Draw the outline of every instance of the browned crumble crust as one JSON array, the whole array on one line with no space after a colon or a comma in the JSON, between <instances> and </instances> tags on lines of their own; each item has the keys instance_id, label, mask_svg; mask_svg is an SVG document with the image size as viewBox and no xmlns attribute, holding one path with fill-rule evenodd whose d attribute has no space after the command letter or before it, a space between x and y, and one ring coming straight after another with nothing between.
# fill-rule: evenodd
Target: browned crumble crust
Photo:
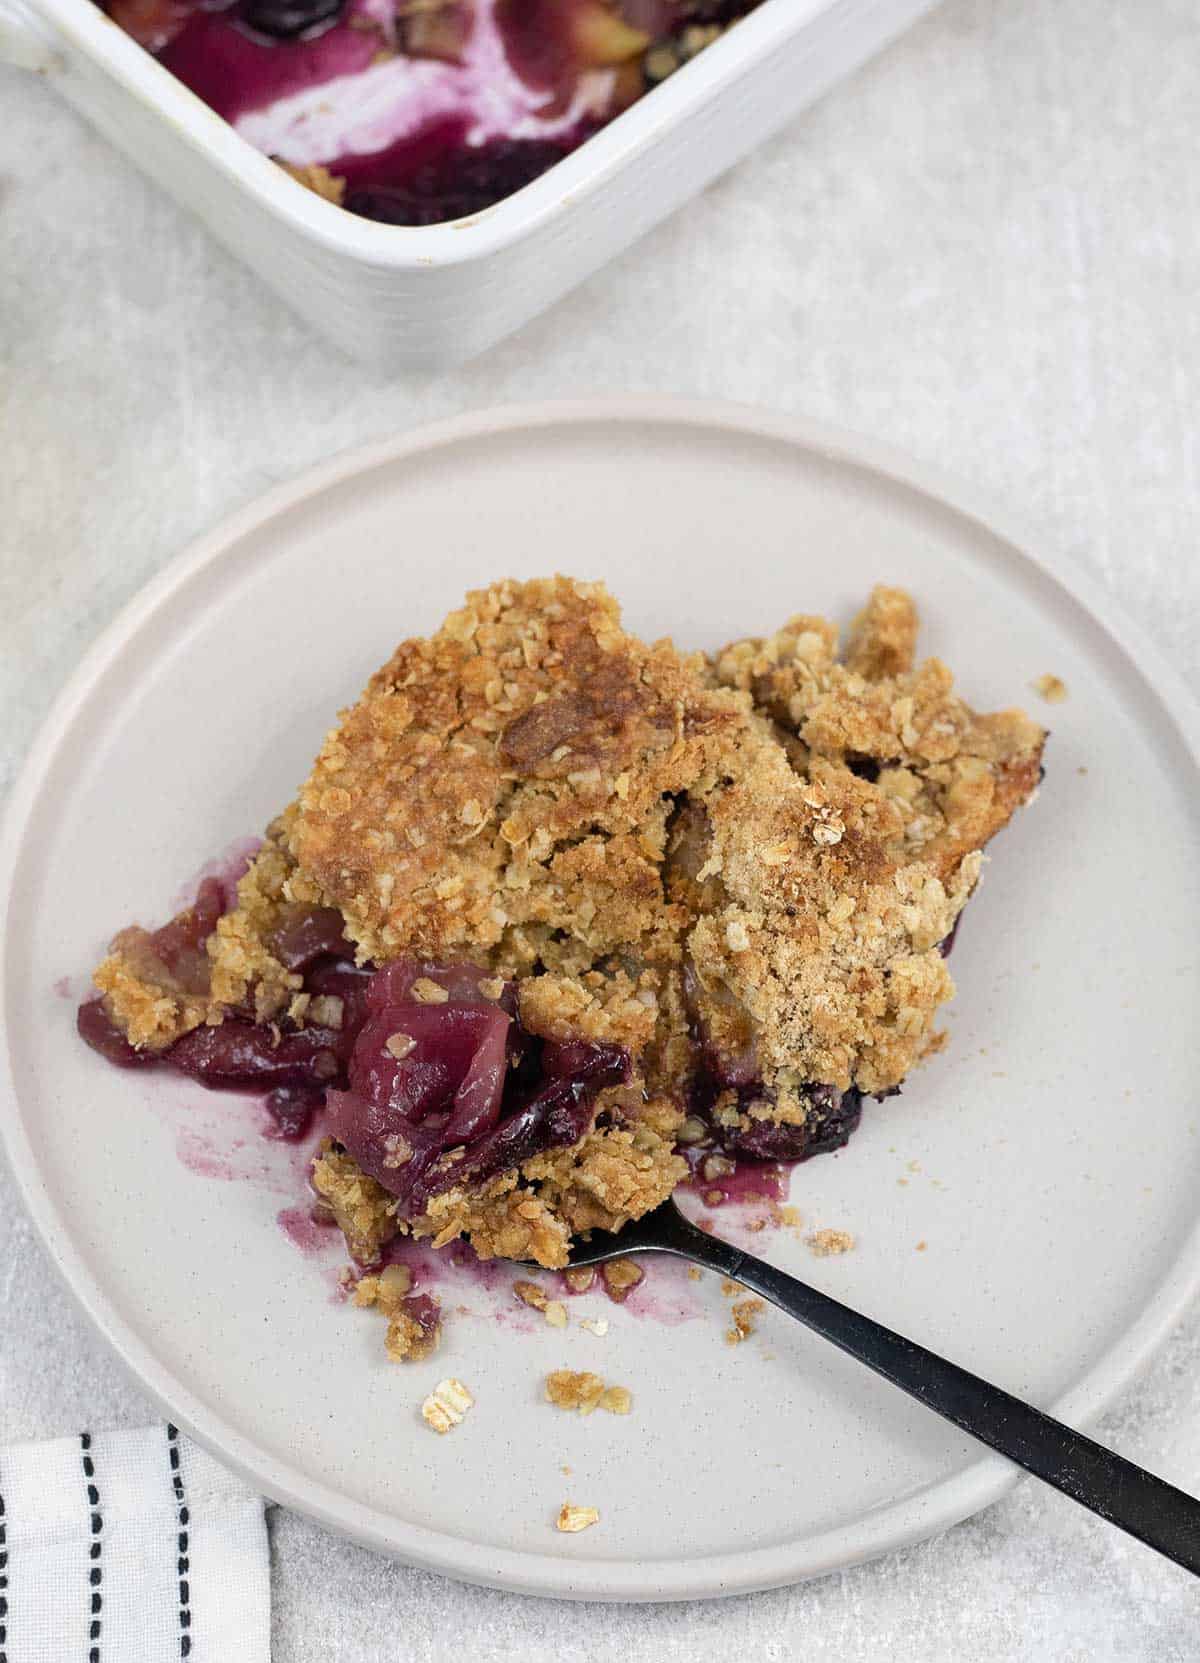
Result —
<instances>
[{"instance_id":1,"label":"browned crumble crust","mask_svg":"<svg viewBox=\"0 0 1200 1663\"><path fill-rule=\"evenodd\" d=\"M807 1239L807 1245L816 1256L825 1257L841 1255L852 1251L856 1245L856 1240L852 1233L832 1228L823 1228L810 1235Z\"/></svg>"},{"instance_id":2,"label":"browned crumble crust","mask_svg":"<svg viewBox=\"0 0 1200 1663\"><path fill-rule=\"evenodd\" d=\"M522 1022L536 1035L615 1042L631 1054L631 1082L599 1093L594 1128L575 1146L548 1151L478 1186L447 1190L416 1220L398 1221L390 1196L335 1146L323 1146L312 1178L360 1263L370 1264L400 1228L440 1245L465 1234L479 1252L563 1267L573 1234L618 1227L660 1203L686 1174L674 1147L706 1129L683 1112L697 1054L694 1025L724 1054L753 1047L764 1095L748 1104L730 1092L714 1106L717 1121L804 1123L811 1083L884 1093L941 1042L932 1020L954 989L939 949L980 876L983 846L1037 787L1044 732L1018 710L978 716L953 692L950 672L936 659L915 666L916 611L903 591L878 587L852 627L843 658L832 623L797 615L776 636L735 642L709 661L628 636L604 587L558 577L476 591L433 637L405 641L327 738L297 801L277 820L208 945L209 966L184 987L147 962L137 931L120 936L95 976L111 1016L136 1045L158 1048L239 1006L263 1021L313 1019L300 980L276 959L271 943L300 910L336 906L362 961L468 958L518 982Z\"/></svg>"}]
</instances>

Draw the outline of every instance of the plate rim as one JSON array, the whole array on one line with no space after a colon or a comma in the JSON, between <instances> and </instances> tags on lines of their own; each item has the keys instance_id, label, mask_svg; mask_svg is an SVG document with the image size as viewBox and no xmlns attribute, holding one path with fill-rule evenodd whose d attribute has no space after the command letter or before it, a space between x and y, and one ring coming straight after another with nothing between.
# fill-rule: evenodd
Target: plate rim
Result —
<instances>
[{"instance_id":1,"label":"plate rim","mask_svg":"<svg viewBox=\"0 0 1200 1663\"><path fill-rule=\"evenodd\" d=\"M641 1563L611 1559L575 1563L557 1556L490 1547L451 1533L396 1520L351 1499L260 1449L199 1399L127 1324L86 1262L41 1176L20 1116L7 1032L0 1020L0 1147L43 1247L74 1302L138 1386L170 1419L266 1496L373 1550L451 1577L512 1592L563 1598L644 1602L727 1596L791 1584L913 1544L974 1514L1010 1491L1022 1474L999 1456L986 1454L961 1472L831 1530L742 1552ZM1128 659L1200 772L1200 706L1181 676L1101 585L987 492L887 443L804 416L727 400L636 394L512 404L466 412L349 449L276 485L192 540L125 603L88 649L53 701L15 780L0 828L0 940L7 942L7 921L23 848L23 835L55 758L91 687L161 606L248 535L358 475L458 443L526 430L635 422L773 440L883 477L973 524L1086 611ZM1200 1216L1139 1317L1049 1409L1074 1425L1091 1423L1137 1377L1200 1290ZM0 1013L6 1008L6 952L0 955Z\"/></svg>"}]
</instances>

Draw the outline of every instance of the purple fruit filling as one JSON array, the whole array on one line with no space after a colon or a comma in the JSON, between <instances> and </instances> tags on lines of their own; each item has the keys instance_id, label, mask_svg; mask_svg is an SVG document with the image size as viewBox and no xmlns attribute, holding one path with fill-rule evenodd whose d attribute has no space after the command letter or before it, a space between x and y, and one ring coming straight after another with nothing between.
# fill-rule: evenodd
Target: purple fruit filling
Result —
<instances>
[{"instance_id":1,"label":"purple fruit filling","mask_svg":"<svg viewBox=\"0 0 1200 1663\"><path fill-rule=\"evenodd\" d=\"M854 1086L843 1092L829 1085L813 1084L805 1088L808 1103L806 1119L802 1124L787 1124L753 1117L751 1106L769 1097L761 1083L737 1087L737 1107L742 1124L728 1126L714 1113L718 1097L730 1088L706 1071L694 1084L688 1112L708 1128L711 1142L730 1156L758 1161L796 1163L843 1147L861 1121L862 1093Z\"/></svg>"},{"instance_id":2,"label":"purple fruit filling","mask_svg":"<svg viewBox=\"0 0 1200 1663\"><path fill-rule=\"evenodd\" d=\"M327 1110L330 1132L362 1168L399 1199L406 1217L422 1213L434 1196L452 1187L477 1184L546 1150L576 1143L592 1125L598 1091L629 1078L629 1057L622 1048L582 1042L560 1044L533 1037L520 1025L512 983L489 984L485 972L467 964L437 967L402 961L379 972L370 982L367 997L370 1014L355 1043L349 1066L348 1090L328 1093ZM480 990L481 981L499 997L488 999Z\"/></svg>"},{"instance_id":3,"label":"purple fruit filling","mask_svg":"<svg viewBox=\"0 0 1200 1663\"><path fill-rule=\"evenodd\" d=\"M306 1135L318 1110L324 1109L330 1132L360 1166L400 1200L405 1217L423 1212L433 1196L462 1183L477 1184L546 1150L577 1143L594 1122L598 1092L629 1079L629 1057L622 1048L583 1041L552 1042L529 1033L519 1021L515 986L471 964L432 965L404 959L375 971L353 965L336 911L293 908L272 941L282 961L303 974L304 992L322 1001L322 1022L301 1028L285 1019L264 1025L236 1012L217 1025L195 1027L162 1052L136 1051L111 1022L99 998L79 1006L77 1028L86 1043L118 1067L160 1066L186 1074L209 1088L261 1093L272 1124L268 1136L295 1142ZM136 939L143 965L160 967L164 986L181 987L170 978L182 969L190 992L207 986L206 941L223 909L220 885L208 881L191 910L157 932L124 932L126 944Z\"/></svg>"},{"instance_id":4,"label":"purple fruit filling","mask_svg":"<svg viewBox=\"0 0 1200 1663\"><path fill-rule=\"evenodd\" d=\"M251 143L357 215L393 225L424 226L478 214L534 180L692 57L761 0L417 0L392 6L373 0L99 0L110 17Z\"/></svg>"},{"instance_id":5,"label":"purple fruit filling","mask_svg":"<svg viewBox=\"0 0 1200 1663\"><path fill-rule=\"evenodd\" d=\"M766 1162L797 1162L842 1147L859 1124L862 1094L853 1087L844 1092L816 1082L803 1088L808 1101L804 1124L787 1124L753 1116L752 1107L772 1099L762 1080L753 1024L748 1012L722 983L702 988L691 963L684 966L684 993L700 1067L689 1091L689 1114L708 1127L708 1142L731 1156ZM732 1125L716 1112L719 1102L723 1111L735 1106L740 1124Z\"/></svg>"},{"instance_id":6,"label":"purple fruit filling","mask_svg":"<svg viewBox=\"0 0 1200 1663\"><path fill-rule=\"evenodd\" d=\"M278 1141L301 1142L310 1131L315 1114L323 1106L324 1093L317 1088L281 1086L268 1093L263 1102L272 1123L264 1135Z\"/></svg>"}]
</instances>

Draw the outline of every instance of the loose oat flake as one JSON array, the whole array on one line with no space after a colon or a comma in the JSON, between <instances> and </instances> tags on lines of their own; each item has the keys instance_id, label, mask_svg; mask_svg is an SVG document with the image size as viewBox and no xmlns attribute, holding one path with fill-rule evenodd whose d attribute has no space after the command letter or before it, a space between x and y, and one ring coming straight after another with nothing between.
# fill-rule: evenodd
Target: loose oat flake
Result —
<instances>
[{"instance_id":1,"label":"loose oat flake","mask_svg":"<svg viewBox=\"0 0 1200 1663\"><path fill-rule=\"evenodd\" d=\"M475 1401L462 1381L450 1376L440 1382L422 1404L421 1411L424 1420L437 1433L444 1434L459 1424Z\"/></svg>"}]
</instances>

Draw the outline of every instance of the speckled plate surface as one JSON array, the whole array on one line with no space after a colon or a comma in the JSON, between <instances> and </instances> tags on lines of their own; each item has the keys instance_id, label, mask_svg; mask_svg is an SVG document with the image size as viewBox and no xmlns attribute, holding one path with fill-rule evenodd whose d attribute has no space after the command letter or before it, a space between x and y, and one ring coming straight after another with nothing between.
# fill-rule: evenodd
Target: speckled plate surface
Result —
<instances>
[{"instance_id":1,"label":"speckled plate surface","mask_svg":"<svg viewBox=\"0 0 1200 1663\"><path fill-rule=\"evenodd\" d=\"M500 1283L445 1284L452 1315L441 1355L424 1366L389 1365L378 1319L334 1301L335 1242L302 1253L277 1220L303 1193L296 1157L259 1139L252 1107L172 1078L120 1075L74 1041L72 996L116 926L164 917L193 872L288 801L331 719L402 635L429 630L470 585L559 568L608 580L636 631L701 647L773 627L795 609L848 617L875 579L912 587L925 614L924 649L947 657L973 703L1028 702L1054 729L1041 797L1002 837L955 946L951 1046L888 1105L871 1106L847 1150L796 1169L790 1198L809 1224L854 1231L854 1253L819 1261L786 1229L756 1236L763 1253L892 1325L1078 1423L1097 1413L1131 1377L1192 1295L1200 1273L1197 984L1200 718L1181 685L1090 584L1036 553L968 492L878 446L786 418L727 407L638 400L508 411L460 419L339 460L271 494L183 554L115 621L60 697L15 793L5 840L4 1014L11 1084L0 1109L8 1157L47 1247L87 1313L163 1409L269 1494L380 1550L474 1581L558 1596L639 1599L717 1595L796 1580L916 1540L988 1504L1013 1480L1010 1469L773 1311L748 1345L726 1347L727 1303L715 1282L655 1268L630 1307L593 1295L572 1302L567 1332L521 1317ZM556 1366L591 1368L634 1392L632 1416L565 1416L541 1402L541 1377ZM433 1437L416 1406L448 1372L470 1385L477 1406L450 1438ZM552 1528L564 1499L600 1508L601 1524L575 1537ZM1066 703L1041 707L1028 685L1049 670L1068 683ZM602 1339L573 1319L607 1316Z\"/></svg>"}]
</instances>

